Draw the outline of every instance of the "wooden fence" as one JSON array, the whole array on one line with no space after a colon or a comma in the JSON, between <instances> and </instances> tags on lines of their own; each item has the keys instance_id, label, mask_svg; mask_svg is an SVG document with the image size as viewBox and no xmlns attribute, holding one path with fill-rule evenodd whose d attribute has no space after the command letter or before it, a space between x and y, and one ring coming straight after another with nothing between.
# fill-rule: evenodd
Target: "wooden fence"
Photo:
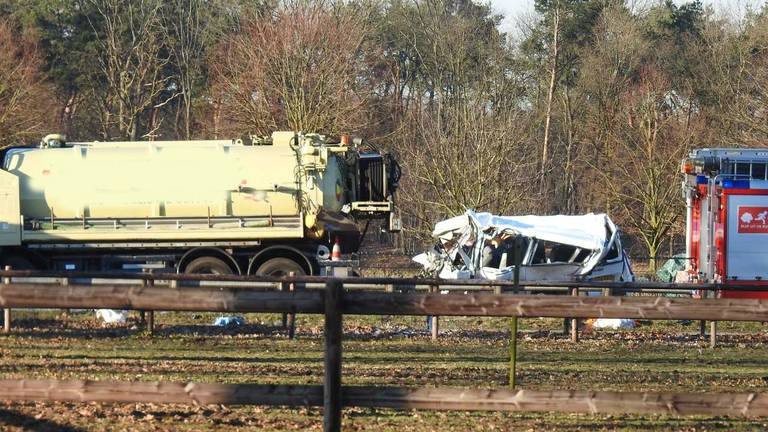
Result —
<instances>
[{"instance_id":1,"label":"wooden fence","mask_svg":"<svg viewBox=\"0 0 768 432\"><path fill-rule=\"evenodd\" d=\"M768 300L746 299L710 299L647 297L593 297L479 293L453 294L403 292L377 292L344 290L343 284L373 284L371 280L353 279L346 280L305 277L259 280L266 283L325 283L324 290L281 290L225 286L163 286L154 282L132 285L113 283L86 285L68 282L64 284L12 283L6 278L0 288L0 308L107 308L147 310L304 313L325 314L325 370L323 386L240 385L36 380L0 380L0 399L4 400L214 403L284 405L322 405L324 409L324 429L330 431L341 430L341 406L476 410L552 411L602 413L642 413L768 416L768 393L706 394L580 391L536 391L520 389L498 390L430 388L342 387L342 315L433 315L523 317L670 319L753 321L768 321ZM599 288L638 288L629 284L598 284ZM507 286L502 283L473 281L475 286ZM510 383L514 383L514 353L511 359ZM0 271L0 277L25 276ZM438 287L442 281L430 281L427 286ZM516 343L516 331L510 343Z\"/></svg>"},{"instance_id":2,"label":"wooden fence","mask_svg":"<svg viewBox=\"0 0 768 432\"><path fill-rule=\"evenodd\" d=\"M598 413L614 413L731 416L768 416L768 396L762 393L729 393L725 394L693 393L617 392L594 391L503 389L417 388L345 386L341 388L341 404L348 407L384 407L400 409L462 410ZM323 386L317 385L216 384L56 380L0 380L0 398L6 400L84 402L169 403L200 405L213 404L242 405L323 406Z\"/></svg>"}]
</instances>

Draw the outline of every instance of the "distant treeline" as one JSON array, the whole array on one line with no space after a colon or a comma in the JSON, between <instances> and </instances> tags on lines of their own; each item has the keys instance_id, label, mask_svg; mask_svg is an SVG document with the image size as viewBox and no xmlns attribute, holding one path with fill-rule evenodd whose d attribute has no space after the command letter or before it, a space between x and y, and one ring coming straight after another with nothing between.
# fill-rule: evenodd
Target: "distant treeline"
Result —
<instances>
[{"instance_id":1,"label":"distant treeline","mask_svg":"<svg viewBox=\"0 0 768 432\"><path fill-rule=\"evenodd\" d=\"M512 34L499 31L501 19L488 5L466 0L355 0L335 1L151 0L0 0L0 145L32 143L46 133L60 131L77 140L232 138L248 133L265 134L278 129L360 134L397 154L405 170L399 201L409 232L421 235L438 219L472 208L500 213L607 212L653 257L681 227L682 207L677 164L690 148L705 146L766 146L768 131L768 10L753 11L735 20L722 19L696 1L679 5L672 1L649 3L646 7L615 0L536 0L536 15L518 18Z\"/></svg>"}]
</instances>

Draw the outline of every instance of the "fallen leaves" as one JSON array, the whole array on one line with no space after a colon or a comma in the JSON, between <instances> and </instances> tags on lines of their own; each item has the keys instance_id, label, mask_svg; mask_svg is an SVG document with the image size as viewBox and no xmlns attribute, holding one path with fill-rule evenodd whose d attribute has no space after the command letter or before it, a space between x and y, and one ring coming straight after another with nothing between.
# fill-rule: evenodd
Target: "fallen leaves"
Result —
<instances>
[{"instance_id":1,"label":"fallen leaves","mask_svg":"<svg viewBox=\"0 0 768 432\"><path fill-rule=\"evenodd\" d=\"M157 337L149 338L126 329L93 327L89 320L72 319L65 328L52 321L28 319L19 333L3 337L0 352L0 376L5 378L36 377L161 381L242 382L314 384L322 383L322 322L308 316L301 323L297 340L288 340L283 330L269 324L256 324L229 331L188 323L159 325ZM708 349L708 340L685 326L653 323L632 331L593 331L574 345L559 327L562 320L521 320L524 329L518 341L518 382L525 388L560 388L637 390L724 391L767 391L768 336L761 326L746 333L722 325L728 331L720 337L718 350ZM353 318L345 321L343 383L348 384L399 385L442 385L466 387L503 387L507 385L509 332L506 320L446 319L438 341L431 341L423 317ZM321 412L318 408L231 407L213 406L199 407L143 404L51 404L13 403L0 406L0 430L62 430L56 426L71 426L87 430L201 430L321 430ZM716 428L732 430L709 421L687 420L674 423L650 417L555 416L546 414L403 412L387 410L353 409L345 411L345 430L487 430L564 428L574 430L659 427L686 430ZM761 430L761 423L728 421L727 425ZM248 320L255 323L274 322L271 316ZM163 322L183 321L174 315L164 315ZM9 419L17 419L25 427L14 426Z\"/></svg>"}]
</instances>

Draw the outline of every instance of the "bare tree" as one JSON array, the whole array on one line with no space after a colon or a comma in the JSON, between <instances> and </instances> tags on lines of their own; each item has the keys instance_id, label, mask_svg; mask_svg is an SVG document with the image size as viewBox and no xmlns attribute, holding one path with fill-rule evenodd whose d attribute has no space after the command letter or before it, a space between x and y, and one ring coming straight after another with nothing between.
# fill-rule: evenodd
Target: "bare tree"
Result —
<instances>
[{"instance_id":1,"label":"bare tree","mask_svg":"<svg viewBox=\"0 0 768 432\"><path fill-rule=\"evenodd\" d=\"M388 70L394 71L392 86L398 116L402 116L392 137L405 173L400 191L401 208L412 234L426 236L436 220L462 213L468 209L506 214L522 210L529 202L535 179L536 158L525 157L537 151L529 145L530 113L521 108L522 85L504 37L498 33L494 16L482 6L470 1L444 2L437 0L425 0L398 6L393 13L394 17L387 29L397 34L386 33Z\"/></svg>"},{"instance_id":2,"label":"bare tree","mask_svg":"<svg viewBox=\"0 0 768 432\"><path fill-rule=\"evenodd\" d=\"M99 71L106 84L102 94L98 94L101 89L96 88L94 96L100 103L102 135L104 139L120 138L134 140L144 137L153 139L161 121L155 111L167 103L178 94L169 85L173 76L164 72L171 56L165 51L161 15L163 2L159 0L90 0L99 15L99 20L92 25L100 47L98 62ZM144 119L147 124L141 124Z\"/></svg>"},{"instance_id":3,"label":"bare tree","mask_svg":"<svg viewBox=\"0 0 768 432\"><path fill-rule=\"evenodd\" d=\"M400 198L403 203L403 211L420 223L416 228L425 231L430 229L435 220L463 213L467 209L508 214L525 207L532 192L531 171L535 169L535 162L519 157L531 150L526 145L527 136L523 129L525 123L524 114L518 111L506 110L491 113L485 110L482 99L456 106L438 106L436 113L422 112L412 114L409 122L397 138L410 144L401 148L400 152L406 173Z\"/></svg>"},{"instance_id":4,"label":"bare tree","mask_svg":"<svg viewBox=\"0 0 768 432\"><path fill-rule=\"evenodd\" d=\"M206 49L214 32L211 20L211 13L204 0L174 0L168 3L169 8L165 16L164 29L171 45L170 50L177 75L176 79L181 97L181 102L177 113L181 115L182 132L179 134L185 139L190 139L192 135L193 111L193 104L197 95L197 91L203 84Z\"/></svg>"},{"instance_id":5,"label":"bare tree","mask_svg":"<svg viewBox=\"0 0 768 432\"><path fill-rule=\"evenodd\" d=\"M620 7L613 7L605 10L595 26L593 44L581 55L582 69L588 72L582 75L573 91L576 101L578 117L573 121L581 139L580 145L574 147L576 172L580 173L581 194L578 198L589 210L596 209L610 213L613 207L612 197L599 182L591 181L604 170L609 160L616 160L621 150L610 137L614 132L625 127L626 121L624 107L626 91L634 86L650 50L648 42L644 40L642 28L626 10Z\"/></svg>"},{"instance_id":6,"label":"bare tree","mask_svg":"<svg viewBox=\"0 0 768 432\"><path fill-rule=\"evenodd\" d=\"M724 76L728 82L722 84L729 86L731 91L730 103L724 109L722 113L728 123L732 125L730 139L734 144L741 145L764 146L768 138L768 13L753 19L756 21L749 27L744 39L734 51L739 54L735 63L738 67L736 76Z\"/></svg>"},{"instance_id":7,"label":"bare tree","mask_svg":"<svg viewBox=\"0 0 768 432\"><path fill-rule=\"evenodd\" d=\"M60 105L55 97L52 85L46 82L40 74L41 60L35 40L29 35L19 35L14 27L7 22L0 20L0 146L18 145L27 140L40 137L43 133L54 131Z\"/></svg>"},{"instance_id":8,"label":"bare tree","mask_svg":"<svg viewBox=\"0 0 768 432\"><path fill-rule=\"evenodd\" d=\"M298 3L285 6L272 14L260 14L243 23L241 34L233 35L223 42L209 64L213 77L213 99L219 101L223 116L231 122L230 128L238 132L266 133L278 129L317 131L332 134L359 130L365 122L366 93L361 90L360 77L365 76L365 67L362 45L368 33L364 11L358 8L342 7L330 8L321 3Z\"/></svg>"},{"instance_id":9,"label":"bare tree","mask_svg":"<svg viewBox=\"0 0 768 432\"><path fill-rule=\"evenodd\" d=\"M623 99L624 108L622 115L624 122L611 131L608 138L616 150L600 167L596 167L595 171L602 179L601 185L614 204L613 211L627 231L642 240L651 258L651 269L655 270L655 258L668 234L682 214L679 183L677 179L679 162L702 134L702 130L686 122L685 112L677 111L669 101L678 97L667 79L654 70L646 69L637 85L626 92Z\"/></svg>"},{"instance_id":10,"label":"bare tree","mask_svg":"<svg viewBox=\"0 0 768 432\"><path fill-rule=\"evenodd\" d=\"M183 115L183 136L186 140L191 138L192 104L195 87L201 76L200 60L204 52L202 37L204 26L201 14L202 0L174 0L172 10L173 14L166 26L166 31L171 31L176 40L172 50L175 64L178 70L178 81L180 88L182 101L181 108Z\"/></svg>"},{"instance_id":11,"label":"bare tree","mask_svg":"<svg viewBox=\"0 0 768 432\"><path fill-rule=\"evenodd\" d=\"M540 182L541 192L545 191L546 175L549 158L550 124L551 126L553 100L557 81L559 65L558 61L559 57L559 40L561 11L559 2L556 2L553 12L552 33L552 41L549 48L550 64L548 69L549 77L549 82L547 90L546 110L545 117L544 133L542 145L541 158Z\"/></svg>"}]
</instances>

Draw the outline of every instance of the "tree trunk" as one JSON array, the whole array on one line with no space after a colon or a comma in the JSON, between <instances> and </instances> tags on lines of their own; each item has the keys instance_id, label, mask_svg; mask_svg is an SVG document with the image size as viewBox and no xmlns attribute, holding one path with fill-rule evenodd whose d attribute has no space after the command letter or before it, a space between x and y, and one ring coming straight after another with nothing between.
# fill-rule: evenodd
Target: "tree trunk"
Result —
<instances>
[{"instance_id":1,"label":"tree trunk","mask_svg":"<svg viewBox=\"0 0 768 432\"><path fill-rule=\"evenodd\" d=\"M63 132L65 136L69 137L72 131L72 126L75 109L76 94L73 90L70 94L65 104L61 110L59 122L60 122L59 126Z\"/></svg>"},{"instance_id":2,"label":"tree trunk","mask_svg":"<svg viewBox=\"0 0 768 432\"><path fill-rule=\"evenodd\" d=\"M576 209L576 200L574 194L574 174L573 151L574 143L573 120L573 115L570 97L567 86L564 91L563 100L566 119L566 156L563 180L564 184L562 188L564 201L564 209L566 214L573 214Z\"/></svg>"},{"instance_id":3,"label":"tree trunk","mask_svg":"<svg viewBox=\"0 0 768 432\"><path fill-rule=\"evenodd\" d=\"M139 129L139 115L136 115L131 123L129 127L128 136L129 140L132 141L136 141L139 136L140 136Z\"/></svg>"},{"instance_id":4,"label":"tree trunk","mask_svg":"<svg viewBox=\"0 0 768 432\"><path fill-rule=\"evenodd\" d=\"M186 141L191 139L191 124L192 112L191 107L192 99L189 89L185 89L183 98L184 104L184 115L185 137Z\"/></svg>"},{"instance_id":5,"label":"tree trunk","mask_svg":"<svg viewBox=\"0 0 768 432\"><path fill-rule=\"evenodd\" d=\"M649 242L647 246L648 246L649 258L649 272L655 273L657 269L657 258L660 247L660 244L653 242Z\"/></svg>"},{"instance_id":6,"label":"tree trunk","mask_svg":"<svg viewBox=\"0 0 768 432\"><path fill-rule=\"evenodd\" d=\"M550 79L547 97L544 136L542 147L540 182L540 192L543 194L546 190L546 171L549 157L548 153L552 106L553 97L555 92L558 63L559 49L558 43L559 37L559 29L560 11L558 6L554 10L553 34L552 37L551 58Z\"/></svg>"}]
</instances>

